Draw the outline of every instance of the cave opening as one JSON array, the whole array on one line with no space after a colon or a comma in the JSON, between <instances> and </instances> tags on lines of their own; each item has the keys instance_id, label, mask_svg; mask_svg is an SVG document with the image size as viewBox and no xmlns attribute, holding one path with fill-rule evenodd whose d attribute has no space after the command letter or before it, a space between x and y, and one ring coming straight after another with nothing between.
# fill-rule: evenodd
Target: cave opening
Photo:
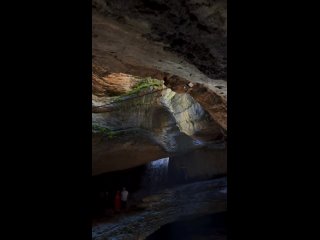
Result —
<instances>
[{"instance_id":1,"label":"cave opening","mask_svg":"<svg viewBox=\"0 0 320 240\"><path fill-rule=\"evenodd\" d=\"M227 106L226 54L227 10L227 1L129 1L109 0L107 4L102 0L94 0L92 14L93 31L92 36L92 185L92 239L150 239L225 239L225 218L227 191ZM129 191L127 209L116 212L115 194L124 187Z\"/></svg>"},{"instance_id":2,"label":"cave opening","mask_svg":"<svg viewBox=\"0 0 320 240\"><path fill-rule=\"evenodd\" d=\"M117 191L121 191L124 186L129 191L128 208L134 210L135 208L135 204L145 196L152 194L168 186L169 181L168 176L169 157L166 158L158 159L146 164L135 167L122 170L103 173L92 177L93 181L92 182L93 213L92 217L96 218L108 216L111 217L114 215L114 201Z\"/></svg>"},{"instance_id":3,"label":"cave opening","mask_svg":"<svg viewBox=\"0 0 320 240\"><path fill-rule=\"evenodd\" d=\"M93 151L92 204L93 236L99 236L100 232L110 236L121 234L118 232L114 233L113 226L122 230L124 235L129 236L127 231L128 226L137 222L142 225L137 229L143 229L144 224L149 224L145 219L149 216L168 219L155 224L150 223L153 229L144 236L148 236L157 229L157 225L164 226L163 230L149 237L156 239L160 236L167 236L169 227L172 236L179 234L181 229L180 216L198 216L198 212L204 211L208 218L195 220L203 224L196 227L208 232L207 226L214 226L209 216L216 211L225 210L227 155L227 148L225 134L220 124L214 119L201 102L201 98L193 98L189 91L200 91L207 88L189 82L172 83L172 78L161 80L151 77L139 77L128 74L110 72L106 75L101 75L99 80L104 80L107 84L101 87L101 81L94 88L92 121ZM116 210L116 192L121 191L124 186L129 193L128 201L125 209ZM190 235L197 234L196 228ZM211 197L217 195L218 201ZM193 224L190 222L183 225Z\"/></svg>"},{"instance_id":4,"label":"cave opening","mask_svg":"<svg viewBox=\"0 0 320 240\"><path fill-rule=\"evenodd\" d=\"M226 176L225 172L226 164L226 149L222 147L218 148L207 147L181 154L177 154L167 157L159 159L134 167L122 170L103 173L92 177L93 216L94 219L114 217L114 201L116 193L124 187L129 191L130 196L128 200L128 208L132 211L136 211L138 205L144 197L151 196L176 187L208 180L217 179Z\"/></svg>"}]
</instances>

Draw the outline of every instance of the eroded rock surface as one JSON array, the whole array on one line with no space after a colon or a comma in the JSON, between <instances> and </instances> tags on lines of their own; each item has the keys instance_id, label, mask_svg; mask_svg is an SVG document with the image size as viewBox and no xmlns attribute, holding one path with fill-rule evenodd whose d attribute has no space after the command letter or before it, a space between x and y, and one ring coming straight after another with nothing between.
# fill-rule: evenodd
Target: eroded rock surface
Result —
<instances>
[{"instance_id":1,"label":"eroded rock surface","mask_svg":"<svg viewBox=\"0 0 320 240\"><path fill-rule=\"evenodd\" d=\"M213 1L205 0L171 1L160 0L140 1L133 0L127 1L113 1L93 0L93 84L94 94L112 94L114 90L106 91L103 80L108 74L117 73L123 73L143 77L153 77L159 79L169 79L168 87L177 92L187 91L211 116L223 129L227 130L227 100L226 67L226 0ZM192 86L185 90L186 85ZM125 81L123 87L127 86Z\"/></svg>"},{"instance_id":2,"label":"eroded rock surface","mask_svg":"<svg viewBox=\"0 0 320 240\"><path fill-rule=\"evenodd\" d=\"M164 157L174 154L190 151L209 142L220 141L223 137L223 133L220 125L215 122L212 118L196 100L188 93L179 93L175 92L161 84L157 87L149 87L142 90L133 95L121 97L121 95L131 91L134 86L141 81L136 77L126 74L110 74L102 78L103 82L99 83L107 92L110 87L113 91L108 92L118 92L117 100L113 101L113 97L94 95L93 102L93 125L101 128L105 128L115 133L121 133L121 135L112 139L108 138L103 138L98 134L94 133L93 148L93 174L120 169L121 164L117 164L113 160L119 161L125 158L125 153L133 152L129 166L135 166L139 163L144 163ZM144 151L145 149L145 154L138 154Z\"/></svg>"},{"instance_id":3,"label":"eroded rock surface","mask_svg":"<svg viewBox=\"0 0 320 240\"><path fill-rule=\"evenodd\" d=\"M140 34L147 40L157 43L161 43L166 51L175 53L184 61L188 62L195 66L202 72L209 77L213 79L222 79L226 80L227 74L226 68L227 54L226 38L227 36L227 0L178 0L174 1L170 0L110 0L106 1L102 0L93 0L93 9L103 15L116 20L123 25L130 26L136 30L136 34L132 36L137 41L141 40L138 35ZM95 41L99 41L100 34L94 31L93 37ZM153 62L160 60L168 61L159 54L159 58L155 58ZM125 43L127 40L119 38L119 42ZM151 54L153 49L146 46L145 50L151 50ZM131 32L125 32L128 36ZM117 26L113 24L113 29ZM127 52L124 48L122 52Z\"/></svg>"},{"instance_id":4,"label":"eroded rock surface","mask_svg":"<svg viewBox=\"0 0 320 240\"><path fill-rule=\"evenodd\" d=\"M225 140L227 128L227 6L227 0L93 0L92 28L93 70L92 82L93 96L93 123L101 129L108 129L107 133L93 132L93 175L111 171L125 169L144 164L153 160L170 157L174 165L186 171L189 176L208 178L218 174L226 174L226 153ZM96 240L109 239L144 239L163 225L188 217L196 217L226 210L226 178L199 182L174 187L145 198L138 204L140 211L93 226L92 238ZM146 77L163 80L164 86L159 91L152 93L155 89L149 88L137 93L137 98L113 105L113 97L124 95L131 91L139 80ZM223 146L221 151L207 152L202 147L217 143ZM197 165L191 164L195 160L200 159ZM212 156L212 164L208 163Z\"/></svg>"}]
</instances>

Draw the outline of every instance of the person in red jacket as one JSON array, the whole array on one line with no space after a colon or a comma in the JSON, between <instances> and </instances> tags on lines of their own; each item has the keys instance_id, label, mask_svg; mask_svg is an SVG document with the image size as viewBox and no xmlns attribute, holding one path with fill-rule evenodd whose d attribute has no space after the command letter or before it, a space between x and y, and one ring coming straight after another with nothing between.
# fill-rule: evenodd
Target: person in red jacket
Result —
<instances>
[{"instance_id":1,"label":"person in red jacket","mask_svg":"<svg viewBox=\"0 0 320 240\"><path fill-rule=\"evenodd\" d=\"M121 208L121 196L120 191L117 191L116 194L114 202L114 207L116 212L119 212Z\"/></svg>"}]
</instances>

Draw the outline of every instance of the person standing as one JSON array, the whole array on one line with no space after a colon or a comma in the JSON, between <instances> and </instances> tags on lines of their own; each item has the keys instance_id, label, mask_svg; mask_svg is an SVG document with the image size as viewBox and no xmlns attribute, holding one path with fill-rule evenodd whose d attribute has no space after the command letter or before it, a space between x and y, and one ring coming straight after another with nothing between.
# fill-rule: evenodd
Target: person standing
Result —
<instances>
[{"instance_id":1,"label":"person standing","mask_svg":"<svg viewBox=\"0 0 320 240\"><path fill-rule=\"evenodd\" d=\"M121 208L121 196L120 191L117 191L115 196L114 203L114 208L116 212L119 212Z\"/></svg>"},{"instance_id":2,"label":"person standing","mask_svg":"<svg viewBox=\"0 0 320 240\"><path fill-rule=\"evenodd\" d=\"M127 207L128 192L124 186L123 189L121 193L121 203L122 209L126 209Z\"/></svg>"}]
</instances>

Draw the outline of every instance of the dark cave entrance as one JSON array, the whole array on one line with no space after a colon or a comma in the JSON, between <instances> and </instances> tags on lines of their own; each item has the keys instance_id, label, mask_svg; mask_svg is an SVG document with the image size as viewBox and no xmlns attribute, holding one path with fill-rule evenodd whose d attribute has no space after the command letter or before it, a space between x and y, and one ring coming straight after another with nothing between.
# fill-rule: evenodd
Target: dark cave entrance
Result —
<instances>
[{"instance_id":1,"label":"dark cave entrance","mask_svg":"<svg viewBox=\"0 0 320 240\"><path fill-rule=\"evenodd\" d=\"M195 151L185 154L159 159L140 166L124 170L105 173L92 177L92 200L93 207L92 218L104 217L112 214L116 192L124 187L129 191L128 205L132 211L135 208L136 203L140 201L143 197L154 194L165 189L193 182L218 178L225 175L223 165L221 173L219 173L220 164L225 162L226 154L226 149L215 149L213 150L204 148L195 153ZM215 162L212 158L212 151L215 151Z\"/></svg>"},{"instance_id":2,"label":"dark cave entrance","mask_svg":"<svg viewBox=\"0 0 320 240\"><path fill-rule=\"evenodd\" d=\"M135 202L142 198L144 196L149 195L166 187L170 184L168 174L169 157L156 160L144 165L124 170L105 173L92 177L92 183L93 217L105 216L105 210L111 210L114 205L114 199L117 191L121 191L124 186L127 189L130 195L128 200L129 206L133 206Z\"/></svg>"}]
</instances>

